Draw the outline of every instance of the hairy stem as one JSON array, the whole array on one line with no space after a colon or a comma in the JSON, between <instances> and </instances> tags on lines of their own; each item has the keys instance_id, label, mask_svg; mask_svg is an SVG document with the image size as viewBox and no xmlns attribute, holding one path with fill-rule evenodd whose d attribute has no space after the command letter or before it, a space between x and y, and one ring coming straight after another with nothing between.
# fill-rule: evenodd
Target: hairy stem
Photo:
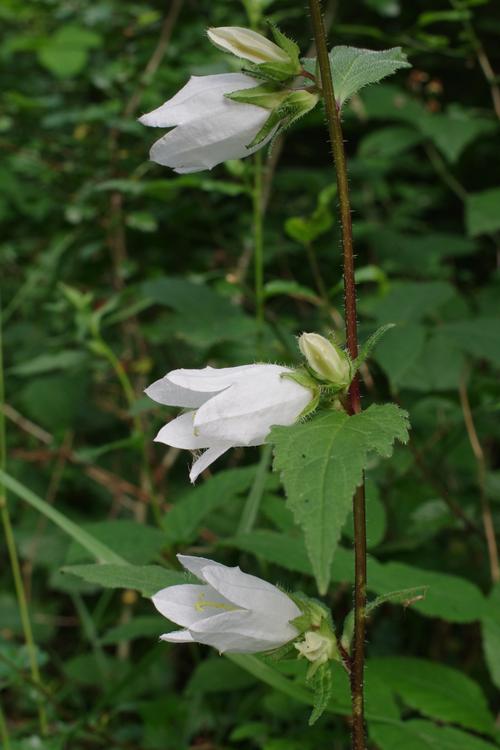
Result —
<instances>
[{"instance_id":1,"label":"hairy stem","mask_svg":"<svg viewBox=\"0 0 500 750\"><path fill-rule=\"evenodd\" d=\"M310 9L328 128L336 171L342 231L345 317L347 348L352 359L356 358L358 353L356 299L351 213L348 180L340 113L335 98L324 23L321 10L320 0L309 0ZM355 584L354 601L355 617L351 682L352 712L352 742L353 750L365 750L364 705L364 652L366 621L366 524L364 483L356 491L353 502L355 562ZM359 380L357 375L351 385L349 396L349 409L352 415L361 411Z\"/></svg>"},{"instance_id":2,"label":"hairy stem","mask_svg":"<svg viewBox=\"0 0 500 750\"><path fill-rule=\"evenodd\" d=\"M33 635L26 594L23 581L7 500L6 490L3 484L0 484L0 517L4 532L7 550L13 578L23 633L28 654L31 675L34 682L41 685L41 680L38 665L36 647ZM0 469L4 472L6 464L6 447L5 420L3 408L0 408ZM39 726L42 735L46 735L48 730L46 713L43 701L39 699L38 704ZM4 399L3 352L1 324L0 325L0 403L3 407Z\"/></svg>"}]
</instances>

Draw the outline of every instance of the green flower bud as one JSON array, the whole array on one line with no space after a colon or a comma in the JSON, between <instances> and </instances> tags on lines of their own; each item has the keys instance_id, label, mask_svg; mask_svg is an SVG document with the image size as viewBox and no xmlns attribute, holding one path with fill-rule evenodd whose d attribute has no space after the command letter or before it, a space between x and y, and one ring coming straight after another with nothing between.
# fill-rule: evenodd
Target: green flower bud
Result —
<instances>
[{"instance_id":1,"label":"green flower bud","mask_svg":"<svg viewBox=\"0 0 500 750\"><path fill-rule=\"evenodd\" d=\"M350 359L344 351L319 334L313 333L304 333L299 338L299 347L313 373L321 380L336 385L340 390L348 387L352 378L352 371Z\"/></svg>"},{"instance_id":2,"label":"green flower bud","mask_svg":"<svg viewBox=\"0 0 500 750\"><path fill-rule=\"evenodd\" d=\"M289 54L276 44L257 32L243 27L219 27L208 29L207 34L212 43L219 48L256 64L271 63L287 64L290 60Z\"/></svg>"}]
</instances>

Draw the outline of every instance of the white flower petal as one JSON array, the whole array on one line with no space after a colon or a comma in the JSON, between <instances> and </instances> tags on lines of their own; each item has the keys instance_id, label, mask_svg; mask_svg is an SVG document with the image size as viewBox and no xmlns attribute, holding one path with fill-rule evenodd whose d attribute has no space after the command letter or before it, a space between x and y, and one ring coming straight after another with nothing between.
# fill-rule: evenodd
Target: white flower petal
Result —
<instances>
[{"instance_id":1,"label":"white flower petal","mask_svg":"<svg viewBox=\"0 0 500 750\"><path fill-rule=\"evenodd\" d=\"M301 612L293 600L275 586L255 576L242 572L239 567L229 567L217 565L203 567L203 579L223 597L237 606L263 615L268 619L268 623L274 625L280 621L284 626L291 620L299 616Z\"/></svg>"},{"instance_id":2,"label":"white flower petal","mask_svg":"<svg viewBox=\"0 0 500 750\"><path fill-rule=\"evenodd\" d=\"M219 614L222 607L235 607L230 602L208 585L182 584L165 588L155 594L152 598L153 604L162 615L173 622L184 627L190 627L195 623ZM210 603L222 606L211 608Z\"/></svg>"},{"instance_id":3,"label":"white flower petal","mask_svg":"<svg viewBox=\"0 0 500 750\"><path fill-rule=\"evenodd\" d=\"M230 443L219 442L218 446L210 447L200 455L193 464L190 471L189 476L191 482L194 483L200 474L221 456L231 447Z\"/></svg>"},{"instance_id":4,"label":"white flower petal","mask_svg":"<svg viewBox=\"0 0 500 750\"><path fill-rule=\"evenodd\" d=\"M176 126L198 117L211 116L215 109L224 104L224 94L258 85L258 80L240 73L230 73L204 76L192 76L184 87L175 95L159 107L139 118L140 122L146 126L159 127L169 127Z\"/></svg>"},{"instance_id":5,"label":"white flower petal","mask_svg":"<svg viewBox=\"0 0 500 750\"><path fill-rule=\"evenodd\" d=\"M210 397L203 393L199 393L191 389L187 389L171 381L169 377L170 373L153 383L145 389L145 393L153 400L159 403L171 406L188 407L196 407L200 406Z\"/></svg>"},{"instance_id":6,"label":"white flower petal","mask_svg":"<svg viewBox=\"0 0 500 750\"><path fill-rule=\"evenodd\" d=\"M197 433L217 440L229 442L233 445L246 445L264 443L272 425L292 425L313 398L312 391L290 379L280 376L289 369L273 365L260 365L260 369L247 378L236 383L231 387L206 402L198 409L194 418L194 425Z\"/></svg>"},{"instance_id":7,"label":"white flower petal","mask_svg":"<svg viewBox=\"0 0 500 750\"><path fill-rule=\"evenodd\" d=\"M266 109L252 105L226 100L227 104L221 109L178 126L154 143L150 151L150 159L159 164L175 169L198 171L212 168L218 164L231 159L245 158L261 148L269 141L274 133L270 133L266 140L251 148L247 148L268 118L269 113Z\"/></svg>"},{"instance_id":8,"label":"white flower petal","mask_svg":"<svg viewBox=\"0 0 500 750\"><path fill-rule=\"evenodd\" d=\"M189 411L170 421L169 423L162 427L155 438L155 442L160 442L176 448L193 450L207 448L213 444L214 440L205 436L198 436L195 434L193 421L195 413L194 411Z\"/></svg>"},{"instance_id":9,"label":"white flower petal","mask_svg":"<svg viewBox=\"0 0 500 750\"><path fill-rule=\"evenodd\" d=\"M264 619L258 620L254 613L246 611L233 611L220 614L195 624L190 631L196 641L216 648L222 653L226 652L241 653L253 653L270 650L278 647L297 636L297 631L290 626L290 631L286 627L279 633L267 627Z\"/></svg>"},{"instance_id":10,"label":"white flower petal","mask_svg":"<svg viewBox=\"0 0 500 750\"><path fill-rule=\"evenodd\" d=\"M160 640L165 641L177 643L194 642L195 640L189 631L190 630L180 630L164 634L160 636Z\"/></svg>"},{"instance_id":11,"label":"white flower petal","mask_svg":"<svg viewBox=\"0 0 500 750\"><path fill-rule=\"evenodd\" d=\"M247 376L250 376L263 365L247 365L223 368L215 368L208 366L202 369L179 369L169 372L166 377L175 385L187 390L202 393L214 394L223 390L239 380ZM206 396L203 402L204 403L210 396Z\"/></svg>"},{"instance_id":12,"label":"white flower petal","mask_svg":"<svg viewBox=\"0 0 500 750\"><path fill-rule=\"evenodd\" d=\"M217 567L226 568L223 564L214 561L203 557L177 554L177 558L183 567L194 575L199 579L203 581L205 580L203 576L203 568L208 566L211 567Z\"/></svg>"}]
</instances>

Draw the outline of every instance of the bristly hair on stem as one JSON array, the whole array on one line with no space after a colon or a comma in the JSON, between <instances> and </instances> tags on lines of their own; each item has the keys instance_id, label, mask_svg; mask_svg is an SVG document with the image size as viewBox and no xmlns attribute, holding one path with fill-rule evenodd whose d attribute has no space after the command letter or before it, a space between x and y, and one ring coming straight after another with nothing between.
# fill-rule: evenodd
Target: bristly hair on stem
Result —
<instances>
[{"instance_id":1,"label":"bristly hair on stem","mask_svg":"<svg viewBox=\"0 0 500 750\"><path fill-rule=\"evenodd\" d=\"M351 214L347 170L340 114L335 97L323 17L320 0L309 0L309 4L316 48L329 135L336 172L342 231L345 318L347 350L354 361L358 354L355 277ZM351 680L352 714L352 742L353 750L365 750L364 703L364 689L363 682L365 657L364 653L366 622L366 523L364 482L356 491L353 501L355 562L355 580L354 603L355 617ZM351 414L359 413L361 409L359 379L357 375L352 382L349 393L349 410Z\"/></svg>"}]
</instances>

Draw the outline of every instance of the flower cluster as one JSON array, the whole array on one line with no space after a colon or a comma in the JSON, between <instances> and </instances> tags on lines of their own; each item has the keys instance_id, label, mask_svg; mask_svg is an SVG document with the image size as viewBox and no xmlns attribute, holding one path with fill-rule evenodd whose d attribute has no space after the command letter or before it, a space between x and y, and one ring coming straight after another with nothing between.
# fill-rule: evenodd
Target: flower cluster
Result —
<instances>
[{"instance_id":1,"label":"flower cluster","mask_svg":"<svg viewBox=\"0 0 500 750\"><path fill-rule=\"evenodd\" d=\"M204 450L191 467L190 478L194 483L199 474L232 446L254 446L264 443L272 425L292 425L297 419L315 408L323 391L336 394L348 388L353 370L349 357L337 345L317 334L307 333L299 338L299 347L306 360L305 366L296 370L273 364L256 364L225 368L181 369L172 371L148 387L145 392L154 400L162 404L182 407L187 410L162 427L155 440L168 445L193 451ZM323 606L302 597L291 597L265 581L207 559L180 555L178 559L186 569L195 575L202 583L171 586L153 596L154 605L163 615L184 629L161 636L163 640L174 642L198 642L215 647L221 652L254 652L275 650L291 642L300 656L310 662L308 677L338 656L335 634Z\"/></svg>"},{"instance_id":2,"label":"flower cluster","mask_svg":"<svg viewBox=\"0 0 500 750\"><path fill-rule=\"evenodd\" d=\"M304 83L313 76L302 69L298 46L273 27L274 42L251 30L238 27L208 29L209 40L220 49L246 61L246 72L192 77L178 93L155 110L139 118L144 125L172 129L152 145L150 159L183 174L208 169L224 161L247 156L265 145L278 131L315 106L320 96L316 87ZM275 364L253 364L227 368L179 369L169 372L146 389L147 395L160 404L186 409L160 429L156 440L173 447L199 452L189 473L192 482L218 458L233 446L256 446L265 442L273 425L289 426L315 409L323 395L330 399L346 392L353 377L353 366L348 356L335 343L311 332L299 338L299 347L306 361L302 367L295 369ZM303 597L289 595L264 580L204 558L178 555L179 562L200 581L165 588L154 595L153 602L160 613L182 628L160 637L173 643L199 642L216 648L221 652L266 652L286 648L309 661L309 677L337 656L336 638L328 615L322 606Z\"/></svg>"},{"instance_id":3,"label":"flower cluster","mask_svg":"<svg viewBox=\"0 0 500 750\"><path fill-rule=\"evenodd\" d=\"M178 173L189 173L209 169L224 161L248 156L268 143L278 131L314 107L319 97L315 91L308 91L298 85L302 71L297 45L274 28L275 43L251 30L238 27L221 27L208 30L208 37L217 47L247 61L248 73L231 73L192 77L178 93L159 107L139 118L141 123L148 126L173 129L154 143L150 152L150 160L173 169Z\"/></svg>"}]
</instances>

